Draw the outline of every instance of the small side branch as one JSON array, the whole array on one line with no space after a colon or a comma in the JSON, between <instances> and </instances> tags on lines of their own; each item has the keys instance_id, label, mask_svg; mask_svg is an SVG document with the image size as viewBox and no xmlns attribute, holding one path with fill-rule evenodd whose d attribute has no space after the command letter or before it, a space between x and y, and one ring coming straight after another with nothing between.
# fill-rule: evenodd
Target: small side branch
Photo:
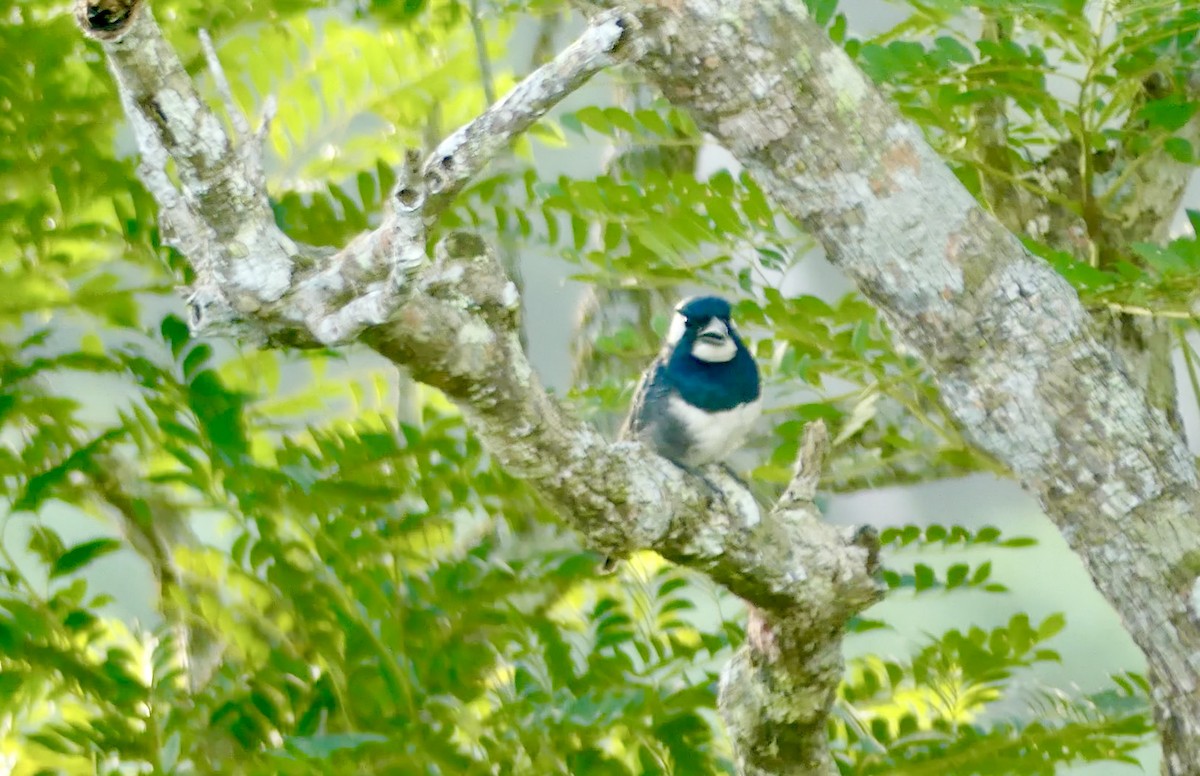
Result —
<instances>
[{"instance_id":1,"label":"small side branch","mask_svg":"<svg viewBox=\"0 0 1200 776\"><path fill-rule=\"evenodd\" d=\"M224 104L238 142L246 142L251 136L248 120L234 99L230 84L218 57L210 35L206 29L201 29L199 35L202 49L217 90Z\"/></svg>"},{"instance_id":2,"label":"small side branch","mask_svg":"<svg viewBox=\"0 0 1200 776\"><path fill-rule=\"evenodd\" d=\"M234 235L249 215L267 210L266 194L248 183L229 137L215 113L205 104L170 44L164 38L145 0L122 1L81 0L77 5L77 16L86 33L104 44L110 67L127 102L146 119L153 138L136 137L143 150L148 141L164 147L176 163L182 190L197 198L197 207L223 239Z\"/></svg>"},{"instance_id":3,"label":"small side branch","mask_svg":"<svg viewBox=\"0 0 1200 776\"><path fill-rule=\"evenodd\" d=\"M229 106L233 125L242 135L240 147L230 140L220 119L203 100L171 45L165 40L145 0L78 0L76 16L86 35L102 43L142 156L141 174L160 205L165 235L190 258L197 272L197 287L188 291L188 296L201 299L193 307L211 312L196 322L203 325L227 324L279 300L289 288L297 247L277 228L268 203L258 146L250 144L244 120L234 104ZM210 46L205 47L219 92L229 94L228 83ZM168 160L173 164L179 187L165 173Z\"/></svg>"},{"instance_id":4,"label":"small side branch","mask_svg":"<svg viewBox=\"0 0 1200 776\"><path fill-rule=\"evenodd\" d=\"M739 774L829 776L838 773L829 751L825 727L831 700L843 674L841 623L829 622L803 606L781 606L768 611L752 605L749 611L746 641L722 671L719 693L719 710L733 741ZM806 426L792 479L769 519L805 532L836 531L820 521L819 511L812 501L829 447L828 431L820 420ZM883 595L873 576L878 569L878 541L874 533L861 531L851 536L842 536L851 553L862 553L856 559L863 576L857 577L850 567L839 569L814 558L796 569L806 573L827 574L852 583L840 591L850 596L849 609L857 611Z\"/></svg>"},{"instance_id":5,"label":"small side branch","mask_svg":"<svg viewBox=\"0 0 1200 776\"><path fill-rule=\"evenodd\" d=\"M491 159L565 97L575 91L599 71L617 63L617 52L635 23L633 19L611 10L597 16L579 38L550 62L538 68L507 94L477 118L448 137L436 148L425 163L425 178L431 198L426 217L436 216L469 180L479 173Z\"/></svg>"},{"instance_id":6,"label":"small side branch","mask_svg":"<svg viewBox=\"0 0 1200 776\"><path fill-rule=\"evenodd\" d=\"M828 432L823 421L817 421L806 426L801 446L794 464L792 480L779 500L778 508L787 509L799 507L804 509L813 502L830 446Z\"/></svg>"},{"instance_id":7,"label":"small side branch","mask_svg":"<svg viewBox=\"0 0 1200 776\"><path fill-rule=\"evenodd\" d=\"M141 175L159 203L165 235L192 261L197 278L186 292L193 331L229 332L249 341L305 347L345 344L394 317L412 286L412 276L427 263L427 230L472 176L552 107L598 71L629 55L627 40L635 22L616 11L602 14L561 54L531 74L485 112L441 142L422 163L420 155L409 152L381 225L341 248L299 247L277 228L268 204L261 154L261 138L273 108L268 105L262 129L252 134L238 106L210 39L202 33L202 47L236 137L231 139L214 111L203 100L156 23L146 0L77 0L77 18L86 35L102 43L143 157ZM173 163L179 185L166 173Z\"/></svg>"}]
</instances>

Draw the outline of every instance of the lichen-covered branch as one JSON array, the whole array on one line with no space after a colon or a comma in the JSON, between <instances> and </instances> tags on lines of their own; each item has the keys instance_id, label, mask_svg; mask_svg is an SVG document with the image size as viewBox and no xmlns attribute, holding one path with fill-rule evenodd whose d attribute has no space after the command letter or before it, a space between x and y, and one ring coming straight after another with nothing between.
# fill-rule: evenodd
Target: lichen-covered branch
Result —
<instances>
[{"instance_id":1,"label":"lichen-covered branch","mask_svg":"<svg viewBox=\"0 0 1200 776\"><path fill-rule=\"evenodd\" d=\"M843 670L840 629L829 631L830 624L799 610L772 613L750 606L746 641L722 672L718 706L733 742L739 772L751 776L788 773L798 776L831 776L838 772L828 748L825 725ZM772 520L799 533L822 529L819 512L813 502L830 442L822 422L807 426L791 481L772 514ZM877 567L874 531L861 531L852 539L868 552L868 567ZM845 573L844 569L807 563L804 570L834 579Z\"/></svg>"},{"instance_id":2,"label":"lichen-covered branch","mask_svg":"<svg viewBox=\"0 0 1200 776\"><path fill-rule=\"evenodd\" d=\"M629 17L611 12L596 18L579 38L547 64L538 68L480 116L451 135L434 150L424 168L427 184L436 207L426 213L432 216L461 189L464 184L480 172L485 164L540 118L563 98L577 89L597 72L617 62L618 49L628 42L627 31L632 22ZM633 51L624 51L625 56L637 56Z\"/></svg>"},{"instance_id":3,"label":"lichen-covered branch","mask_svg":"<svg viewBox=\"0 0 1200 776\"><path fill-rule=\"evenodd\" d=\"M407 292L410 276L425 262L427 229L464 184L556 103L614 60L632 21L614 11L596 19L570 47L531 74L484 113L439 144L425 159L410 153L381 225L341 248L328 249L297 245L278 229L269 208L261 161L260 136L245 136L236 118L237 142L231 139L214 111L203 102L171 46L165 40L146 2L79 0L77 17L85 32L102 43L142 155L140 174L161 208L165 239L190 259L198 278L187 293L192 329L229 332L256 342L301 347L344 344L355 340L366 328L386 322ZM207 57L218 85L226 81L214 53ZM179 175L178 187L166 172L170 161Z\"/></svg>"},{"instance_id":4,"label":"lichen-covered branch","mask_svg":"<svg viewBox=\"0 0 1200 776\"><path fill-rule=\"evenodd\" d=\"M895 333L928 362L946 404L975 444L1010 468L1041 502L1148 657L1168 772L1174 774L1200 774L1200 616L1191 597L1200 575L1200 499L1194 460L1162 412L1150 407L1119 356L1097 339L1092 322L1071 287L977 204L913 126L904 120L796 3L785 0L683 0L639 5L643 33L654 45L637 64L673 103L690 110L700 126L736 155L783 210L802 220L836 262L881 310Z\"/></svg>"},{"instance_id":5,"label":"lichen-covered branch","mask_svg":"<svg viewBox=\"0 0 1200 776\"><path fill-rule=\"evenodd\" d=\"M455 401L491 451L510 471L529 480L598 551L619 556L644 547L705 572L753 605L763 636L731 667L734 685L721 702L745 761L764 773L764 752L793 751L799 760L832 768L824 738L824 720L840 674L840 638L847 620L879 598L873 533L852 533L821 523L810 499L822 459L823 426L809 428L795 482L780 507L764 515L743 485L718 468L707 472L709 485L633 442L611 443L565 411L545 392L519 344L520 297L486 245L472 234L451 233L427 256L427 229L472 175L561 98L618 57L636 57L643 43L632 38L638 22L621 10L601 13L574 44L533 73L476 119L443 141L429 157L408 153L380 227L341 247L297 246L277 229L266 207L258 145L235 120L238 139L233 143L211 109L202 103L144 3L80 0L79 23L103 45L142 154L141 175L160 205L166 236L192 261L198 278L188 293L191 327L200 334L226 330L262 343L302 347L362 341ZM221 84L220 64L211 52L208 61ZM742 682L739 672L752 663L756 674ZM166 173L169 162L178 173L179 186ZM737 694L757 686L757 700Z\"/></svg>"},{"instance_id":6,"label":"lichen-covered branch","mask_svg":"<svg viewBox=\"0 0 1200 776\"><path fill-rule=\"evenodd\" d=\"M610 443L588 426L566 414L541 388L516 338L517 301L487 247L473 235L455 233L439 244L435 260L419 282L420 292L407 299L392 324L367 330L363 340L394 362L407 364L414 378L442 390L459 404L472 426L508 470L532 482L597 549L621 557L638 548L652 548L669 559L707 572L713 579L767 612L791 614L799 609L817 621L839 620L839 631L849 610L859 611L878 597L870 545L862 546L833 527L817 524L798 529L787 513L761 514L756 502L739 484L718 468L706 474L722 495L716 496L705 485L634 442Z\"/></svg>"}]
</instances>

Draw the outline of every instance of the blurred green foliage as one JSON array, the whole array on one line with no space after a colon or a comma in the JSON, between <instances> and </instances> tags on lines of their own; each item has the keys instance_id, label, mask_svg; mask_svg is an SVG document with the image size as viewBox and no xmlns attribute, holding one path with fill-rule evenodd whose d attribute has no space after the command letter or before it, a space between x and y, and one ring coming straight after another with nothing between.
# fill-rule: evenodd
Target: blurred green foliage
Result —
<instances>
[{"instance_id":1,"label":"blurred green foliage","mask_svg":"<svg viewBox=\"0 0 1200 776\"><path fill-rule=\"evenodd\" d=\"M714 713L716 672L743 636L739 601L649 554L636 557L617 579L596 579L595 561L526 487L497 468L450 404L429 390L404 387L414 413L398 413L394 374L384 368L350 370L339 354L245 351L190 339L169 290L187 272L183 259L162 245L153 204L138 182L114 87L97 50L84 43L63 3L0 1L0 130L0 448L0 772L31 773L479 773L694 774L731 772L728 747ZM438 229L470 227L491 240L545 249L573 263L578 279L613 290L704 285L730 292L769 381L772 427L758 439L754 482L768 493L785 481L802 423L821 417L836 431L836 456L824 485L837 492L999 469L969 445L943 408L920 362L895 347L886 325L862 298L783 294L783 280L812 244L747 175L616 166L590 178L549 175L532 149L611 142L666 151L703 141L689 117L661 101L630 111L605 102L557 112L464 193ZM556 2L239 2L155 2L156 15L209 95L195 33L211 29L239 100L253 118L272 94L282 105L267 139L277 220L298 241L335 246L374 223L403 149L441 137L484 106L472 14L477 13L499 91L533 64L514 60L508 45L519 25L550 24L567 12ZM1083 0L911 2L908 20L871 40L854 39L834 0L807 0L811 12L927 133L966 184L985 201L1006 182L1071 213L1115 202L1128 180L1113 179L1099 195L1049 193L1029 174L1050 148L1072 143L1116 156L1196 158L1182 131L1197 109L1177 88L1196 59L1200 12L1169 2L1110 2L1097 24ZM1051 644L1066 619L1017 617L933 634L908 658L874 656L852 661L829 726L843 773L1052 773L1059 762L1124 761L1151 735L1144 679L1129 673L1098 694L1028 689L1032 667L1059 659ZM1200 257L1194 238L1106 246L1107 261L1022 233L1093 305L1154 316L1189 309ZM910 526L885 531L886 583L912 606L950 591L1006 592L989 561L957 562L960 548L1017 553L1033 540L952 525ZM153 573L161 622L143 626L121 620L87 582L88 567L120 548L132 548ZM640 365L653 353L666 321L606 332L591 344L595 357ZM568 401L592 418L623 410L633 375L616 369L575 386ZM97 516L95 537L69 545L44 516L64 504ZM1001 98L1014 116L999 147L978 131L979 111ZM116 412L96 413L89 384L115 385ZM1049 88L1066 71L1082 73L1076 103ZM869 616L852 622L850 639L890 626ZM1008 30L1001 41L976 34L981 15ZM1167 84L1149 99L1143 85L1154 74Z\"/></svg>"}]
</instances>

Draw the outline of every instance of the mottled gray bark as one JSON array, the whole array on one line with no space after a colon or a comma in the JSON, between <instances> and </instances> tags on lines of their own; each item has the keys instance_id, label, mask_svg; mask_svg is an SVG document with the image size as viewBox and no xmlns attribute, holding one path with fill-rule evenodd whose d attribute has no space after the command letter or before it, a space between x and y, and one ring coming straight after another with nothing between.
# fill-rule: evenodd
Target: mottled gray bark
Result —
<instances>
[{"instance_id":1,"label":"mottled gray bark","mask_svg":"<svg viewBox=\"0 0 1200 776\"><path fill-rule=\"evenodd\" d=\"M738 772L750 776L833 776L839 772L828 748L825 722L843 672L840 631L843 626L803 610L765 611L751 605L748 616L746 640L721 674L718 707L732 741ZM777 519L789 525L820 525L820 514L813 502L829 443L822 422L808 425L792 480L774 510ZM808 567L804 573L837 577L838 568ZM786 546L786 535L778 538Z\"/></svg>"},{"instance_id":2,"label":"mottled gray bark","mask_svg":"<svg viewBox=\"0 0 1200 776\"><path fill-rule=\"evenodd\" d=\"M520 297L485 244L473 235L458 232L440 241L432 258L426 255L427 229L459 189L515 136L594 73L622 56L637 57L645 43L630 33L637 23L623 12L601 14L577 40L476 119L441 143L426 160L410 153L380 227L343 247L317 248L295 245L270 219L258 143L244 119L235 119L233 139L200 98L144 3L82 0L78 15L83 30L102 43L142 155L140 174L160 206L165 238L192 261L197 280L188 292L191 325L197 333L230 332L261 343L304 347L362 341L454 400L495 457L550 499L593 548L616 557L644 547L704 572L746 600L756 611L755 635L732 664L721 704L748 772L769 773L783 752L787 773L834 772L825 737L825 720L841 674L840 641L846 620L879 598L875 534L849 531L821 523L811 500L823 455L824 427L813 423L806 431L795 478L776 509L764 514L744 487L718 467L705 473L717 491L634 442L611 443L562 409L542 388L519 343ZM215 56L208 56L218 84L224 79ZM168 159L178 173L178 188L166 172Z\"/></svg>"},{"instance_id":3,"label":"mottled gray bark","mask_svg":"<svg viewBox=\"0 0 1200 776\"><path fill-rule=\"evenodd\" d=\"M639 5L642 34L653 46L638 64L674 104L690 109L700 126L733 152L781 207L798 218L822 241L829 255L879 307L899 337L926 358L947 404L978 446L1006 464L1039 499L1148 657L1168 774L1200 774L1200 623L1194 598L1200 566L1197 475L1191 455L1162 412L1151 408L1120 357L1098 340L1092 322L1069 285L978 206L911 124L905 122L804 13L803 4L781 0L681 0Z\"/></svg>"}]
</instances>

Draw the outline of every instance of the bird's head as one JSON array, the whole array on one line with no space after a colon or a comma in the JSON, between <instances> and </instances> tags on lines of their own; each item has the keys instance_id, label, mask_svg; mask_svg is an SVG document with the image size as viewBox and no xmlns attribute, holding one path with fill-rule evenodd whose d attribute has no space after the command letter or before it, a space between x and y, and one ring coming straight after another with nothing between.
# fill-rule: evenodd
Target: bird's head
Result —
<instances>
[{"instance_id":1,"label":"bird's head","mask_svg":"<svg viewBox=\"0 0 1200 776\"><path fill-rule=\"evenodd\" d=\"M666 344L668 348L684 347L698 360L709 363L722 363L731 361L737 354L740 343L731 320L731 306L725 299L714 296L700 296L684 299L676 306L667 336Z\"/></svg>"}]
</instances>

